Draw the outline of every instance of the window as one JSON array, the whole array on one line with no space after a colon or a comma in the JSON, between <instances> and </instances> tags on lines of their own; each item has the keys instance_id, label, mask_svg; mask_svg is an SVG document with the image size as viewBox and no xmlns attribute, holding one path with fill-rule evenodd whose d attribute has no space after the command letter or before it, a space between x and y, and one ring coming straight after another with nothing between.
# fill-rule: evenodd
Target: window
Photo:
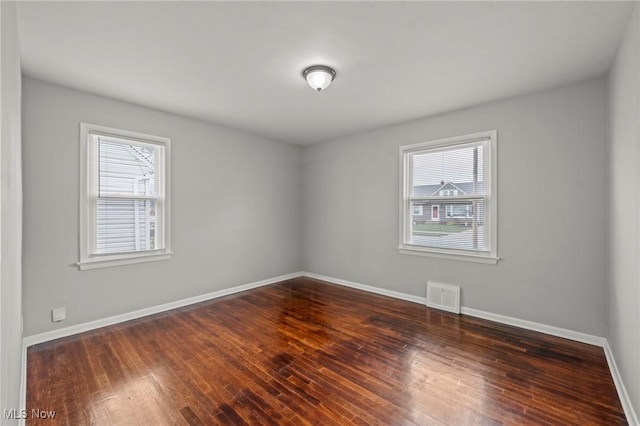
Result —
<instances>
[{"instance_id":1,"label":"window","mask_svg":"<svg viewBox=\"0 0 640 426\"><path fill-rule=\"evenodd\" d=\"M446 205L446 216L449 218L473 218L469 211L472 211L472 204L461 205L460 204L456 205Z\"/></svg>"},{"instance_id":2,"label":"window","mask_svg":"<svg viewBox=\"0 0 640 426\"><path fill-rule=\"evenodd\" d=\"M401 175L400 242L399 249L401 253L416 254L497 264L497 201L496 186L497 131L489 131L400 147ZM417 222L411 219L416 205L430 206L430 220Z\"/></svg>"},{"instance_id":3,"label":"window","mask_svg":"<svg viewBox=\"0 0 640 426\"><path fill-rule=\"evenodd\" d=\"M423 206L421 205L413 205L413 215L418 216L422 216L423 214Z\"/></svg>"},{"instance_id":4,"label":"window","mask_svg":"<svg viewBox=\"0 0 640 426\"><path fill-rule=\"evenodd\" d=\"M81 270L166 259L170 258L170 139L88 124L81 122L81 145L80 256L79 266Z\"/></svg>"}]
</instances>

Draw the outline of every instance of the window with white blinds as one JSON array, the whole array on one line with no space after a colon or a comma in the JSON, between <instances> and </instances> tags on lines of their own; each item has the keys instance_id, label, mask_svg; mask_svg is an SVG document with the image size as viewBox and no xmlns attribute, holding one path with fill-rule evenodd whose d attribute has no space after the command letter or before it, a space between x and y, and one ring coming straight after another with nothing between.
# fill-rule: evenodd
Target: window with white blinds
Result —
<instances>
[{"instance_id":1,"label":"window with white blinds","mask_svg":"<svg viewBox=\"0 0 640 426\"><path fill-rule=\"evenodd\" d=\"M170 139L82 123L81 128L82 163L81 232L81 259L79 264L82 269L167 259L171 254L169 246L169 149Z\"/></svg>"},{"instance_id":2,"label":"window with white blinds","mask_svg":"<svg viewBox=\"0 0 640 426\"><path fill-rule=\"evenodd\" d=\"M400 147L401 168L400 251L404 253L434 255L438 257L455 258L490 263L497 263L497 205L496 182L496 159L497 131L491 131Z\"/></svg>"}]
</instances>

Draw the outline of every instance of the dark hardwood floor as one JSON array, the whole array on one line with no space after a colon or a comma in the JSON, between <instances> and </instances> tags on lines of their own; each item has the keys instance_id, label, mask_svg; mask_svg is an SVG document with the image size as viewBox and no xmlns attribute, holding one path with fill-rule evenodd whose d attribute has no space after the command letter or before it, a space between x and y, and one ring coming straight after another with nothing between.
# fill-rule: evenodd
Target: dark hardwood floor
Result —
<instances>
[{"instance_id":1,"label":"dark hardwood floor","mask_svg":"<svg viewBox=\"0 0 640 426\"><path fill-rule=\"evenodd\" d=\"M196 425L235 424L267 424L491 425L495 424L602 425L627 424L601 348L474 318L444 313L419 305L304 278L299 278L28 348L27 410L56 410L53 421L29 417L26 424L123 425L189 424Z\"/></svg>"}]
</instances>

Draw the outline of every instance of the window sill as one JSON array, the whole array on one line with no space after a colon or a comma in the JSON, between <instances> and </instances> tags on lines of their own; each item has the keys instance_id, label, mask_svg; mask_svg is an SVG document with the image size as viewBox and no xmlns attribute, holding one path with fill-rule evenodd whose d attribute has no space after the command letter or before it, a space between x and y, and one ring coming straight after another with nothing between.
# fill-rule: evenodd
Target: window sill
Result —
<instances>
[{"instance_id":1,"label":"window sill","mask_svg":"<svg viewBox=\"0 0 640 426\"><path fill-rule=\"evenodd\" d=\"M125 265L158 261L169 260L174 252L162 251L164 252L156 252L149 254L123 255L119 255L100 258L94 258L75 263L81 271L102 268Z\"/></svg>"},{"instance_id":2,"label":"window sill","mask_svg":"<svg viewBox=\"0 0 640 426\"><path fill-rule=\"evenodd\" d=\"M398 247L399 253L404 254L423 256L443 259L464 261L476 263L491 264L496 265L500 258L495 256L483 254L479 254L467 252L458 252L438 250L425 247L413 246L406 245Z\"/></svg>"}]
</instances>

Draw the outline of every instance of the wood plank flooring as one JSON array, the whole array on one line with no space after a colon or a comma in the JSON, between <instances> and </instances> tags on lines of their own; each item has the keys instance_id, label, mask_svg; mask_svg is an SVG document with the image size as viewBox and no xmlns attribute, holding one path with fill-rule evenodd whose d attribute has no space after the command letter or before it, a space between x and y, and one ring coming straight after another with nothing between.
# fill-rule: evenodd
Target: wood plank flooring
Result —
<instances>
[{"instance_id":1,"label":"wood plank flooring","mask_svg":"<svg viewBox=\"0 0 640 426\"><path fill-rule=\"evenodd\" d=\"M28 351L27 424L96 425L214 425L218 424L301 425L483 425L506 424L586 425L614 425L627 424L602 349L595 347L470 317L444 313L415 304L325 283L311 278L298 278L207 302L30 347ZM53 421L31 417L31 409L57 411Z\"/></svg>"}]
</instances>

